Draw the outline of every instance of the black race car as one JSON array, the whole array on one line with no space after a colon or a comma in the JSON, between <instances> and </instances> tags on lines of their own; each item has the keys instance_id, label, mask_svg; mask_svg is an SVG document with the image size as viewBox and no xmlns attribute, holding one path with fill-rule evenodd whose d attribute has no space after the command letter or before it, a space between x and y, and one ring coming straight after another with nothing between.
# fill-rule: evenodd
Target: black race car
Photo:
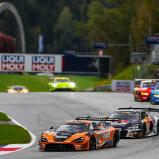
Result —
<instances>
[{"instance_id":1,"label":"black race car","mask_svg":"<svg viewBox=\"0 0 159 159\"><path fill-rule=\"evenodd\" d=\"M133 108L129 107L131 108L120 108L116 111L111 114L110 118L117 118L120 120L112 122L111 121L112 126L113 126L120 129L120 137L123 138L129 137L132 138L139 138L147 136L158 135L159 131L159 118L157 117L158 115L159 109L147 108ZM156 112L157 114L154 113Z\"/></svg>"}]
</instances>

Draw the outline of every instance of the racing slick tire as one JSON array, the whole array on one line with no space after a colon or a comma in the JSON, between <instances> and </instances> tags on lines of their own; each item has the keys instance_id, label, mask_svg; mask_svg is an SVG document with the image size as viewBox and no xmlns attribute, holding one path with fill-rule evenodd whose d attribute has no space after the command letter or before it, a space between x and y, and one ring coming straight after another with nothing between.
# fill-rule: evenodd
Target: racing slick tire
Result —
<instances>
[{"instance_id":1,"label":"racing slick tire","mask_svg":"<svg viewBox=\"0 0 159 159\"><path fill-rule=\"evenodd\" d=\"M146 133L146 126L144 122L143 126L142 133L141 137L145 137Z\"/></svg>"},{"instance_id":2,"label":"racing slick tire","mask_svg":"<svg viewBox=\"0 0 159 159\"><path fill-rule=\"evenodd\" d=\"M119 139L119 133L117 132L115 132L113 138L113 147L117 147L117 146Z\"/></svg>"},{"instance_id":3,"label":"racing slick tire","mask_svg":"<svg viewBox=\"0 0 159 159\"><path fill-rule=\"evenodd\" d=\"M93 135L90 139L89 144L89 150L96 150L96 139Z\"/></svg>"},{"instance_id":4,"label":"racing slick tire","mask_svg":"<svg viewBox=\"0 0 159 159\"><path fill-rule=\"evenodd\" d=\"M48 87L48 91L51 92L51 90L49 86Z\"/></svg>"},{"instance_id":5,"label":"racing slick tire","mask_svg":"<svg viewBox=\"0 0 159 159\"><path fill-rule=\"evenodd\" d=\"M158 119L157 125L157 129L156 136L158 136L159 132L159 121Z\"/></svg>"},{"instance_id":6,"label":"racing slick tire","mask_svg":"<svg viewBox=\"0 0 159 159\"><path fill-rule=\"evenodd\" d=\"M150 103L153 105L155 105L155 102L151 99L150 98Z\"/></svg>"},{"instance_id":7,"label":"racing slick tire","mask_svg":"<svg viewBox=\"0 0 159 159\"><path fill-rule=\"evenodd\" d=\"M134 101L138 101L136 97L134 95Z\"/></svg>"},{"instance_id":8,"label":"racing slick tire","mask_svg":"<svg viewBox=\"0 0 159 159\"><path fill-rule=\"evenodd\" d=\"M149 128L152 133L153 129L153 123L151 121L150 126Z\"/></svg>"}]
</instances>

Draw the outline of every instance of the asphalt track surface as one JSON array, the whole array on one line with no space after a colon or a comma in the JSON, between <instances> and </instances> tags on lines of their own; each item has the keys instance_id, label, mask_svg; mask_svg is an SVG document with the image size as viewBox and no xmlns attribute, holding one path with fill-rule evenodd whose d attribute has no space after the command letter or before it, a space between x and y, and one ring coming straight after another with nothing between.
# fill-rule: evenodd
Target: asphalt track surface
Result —
<instances>
[{"instance_id":1,"label":"asphalt track surface","mask_svg":"<svg viewBox=\"0 0 159 159\"><path fill-rule=\"evenodd\" d=\"M2 156L0 158L5 159L64 159L98 159L96 158L105 159L142 159L140 158L149 159L159 159L159 136L150 137L141 139L124 139L120 140L117 148L109 148L92 151L65 152L40 152L38 148L38 140L40 135L42 131L47 130L51 126L55 127L63 121L65 120L72 119L80 115L91 115L103 116L107 112L109 113L115 110L119 107L136 106L152 106L148 103L142 102L133 102L133 94L117 93L105 93L97 92L99 93L66 92L58 92L54 93L38 93L18 94L14 94L0 93L0 110L6 113L33 132L37 137L37 141L33 146L21 151Z\"/></svg>"}]
</instances>

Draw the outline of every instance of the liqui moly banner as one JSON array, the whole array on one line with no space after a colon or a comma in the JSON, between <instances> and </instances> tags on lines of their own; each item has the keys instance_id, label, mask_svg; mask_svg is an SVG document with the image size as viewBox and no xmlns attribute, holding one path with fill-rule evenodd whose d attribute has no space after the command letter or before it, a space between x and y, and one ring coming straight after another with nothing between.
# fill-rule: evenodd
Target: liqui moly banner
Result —
<instances>
[{"instance_id":1,"label":"liqui moly banner","mask_svg":"<svg viewBox=\"0 0 159 159\"><path fill-rule=\"evenodd\" d=\"M53 56L32 56L32 71L35 72L42 72L40 71L44 72L42 71L54 72L55 68L55 57Z\"/></svg>"},{"instance_id":2,"label":"liqui moly banner","mask_svg":"<svg viewBox=\"0 0 159 159\"><path fill-rule=\"evenodd\" d=\"M19 72L20 70L20 72L22 71L23 72L25 68L25 56L23 55L1 55L1 71L12 71L10 72L14 71Z\"/></svg>"},{"instance_id":3,"label":"liqui moly banner","mask_svg":"<svg viewBox=\"0 0 159 159\"><path fill-rule=\"evenodd\" d=\"M3 72L54 72L58 73L62 72L62 55L55 55L39 54L41 55L33 54L0 54L0 71Z\"/></svg>"}]
</instances>

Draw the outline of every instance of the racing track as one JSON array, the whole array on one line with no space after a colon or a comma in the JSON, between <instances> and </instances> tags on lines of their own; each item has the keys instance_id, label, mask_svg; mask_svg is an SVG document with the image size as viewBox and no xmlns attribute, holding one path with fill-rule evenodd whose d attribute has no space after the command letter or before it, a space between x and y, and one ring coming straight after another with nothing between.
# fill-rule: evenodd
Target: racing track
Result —
<instances>
[{"instance_id":1,"label":"racing track","mask_svg":"<svg viewBox=\"0 0 159 159\"><path fill-rule=\"evenodd\" d=\"M107 112L111 112L119 107L136 106L140 106L149 105L149 103L134 102L132 94L106 93L93 93L59 92L54 93L39 93L17 94L12 94L0 93L0 111L6 112L9 115L29 129L37 136L37 140L42 131L48 128L52 125L56 127L60 121L71 119L79 115L93 113L94 115L98 115L103 116ZM148 159L159 159L159 136L152 137L141 139L122 139L119 143L118 148L110 148L93 151L71 152L40 152L38 149L38 141L31 147L19 152L14 153L2 156L0 158L5 159L63 159L96 159L100 157L100 159L139 159L143 158Z\"/></svg>"}]
</instances>

